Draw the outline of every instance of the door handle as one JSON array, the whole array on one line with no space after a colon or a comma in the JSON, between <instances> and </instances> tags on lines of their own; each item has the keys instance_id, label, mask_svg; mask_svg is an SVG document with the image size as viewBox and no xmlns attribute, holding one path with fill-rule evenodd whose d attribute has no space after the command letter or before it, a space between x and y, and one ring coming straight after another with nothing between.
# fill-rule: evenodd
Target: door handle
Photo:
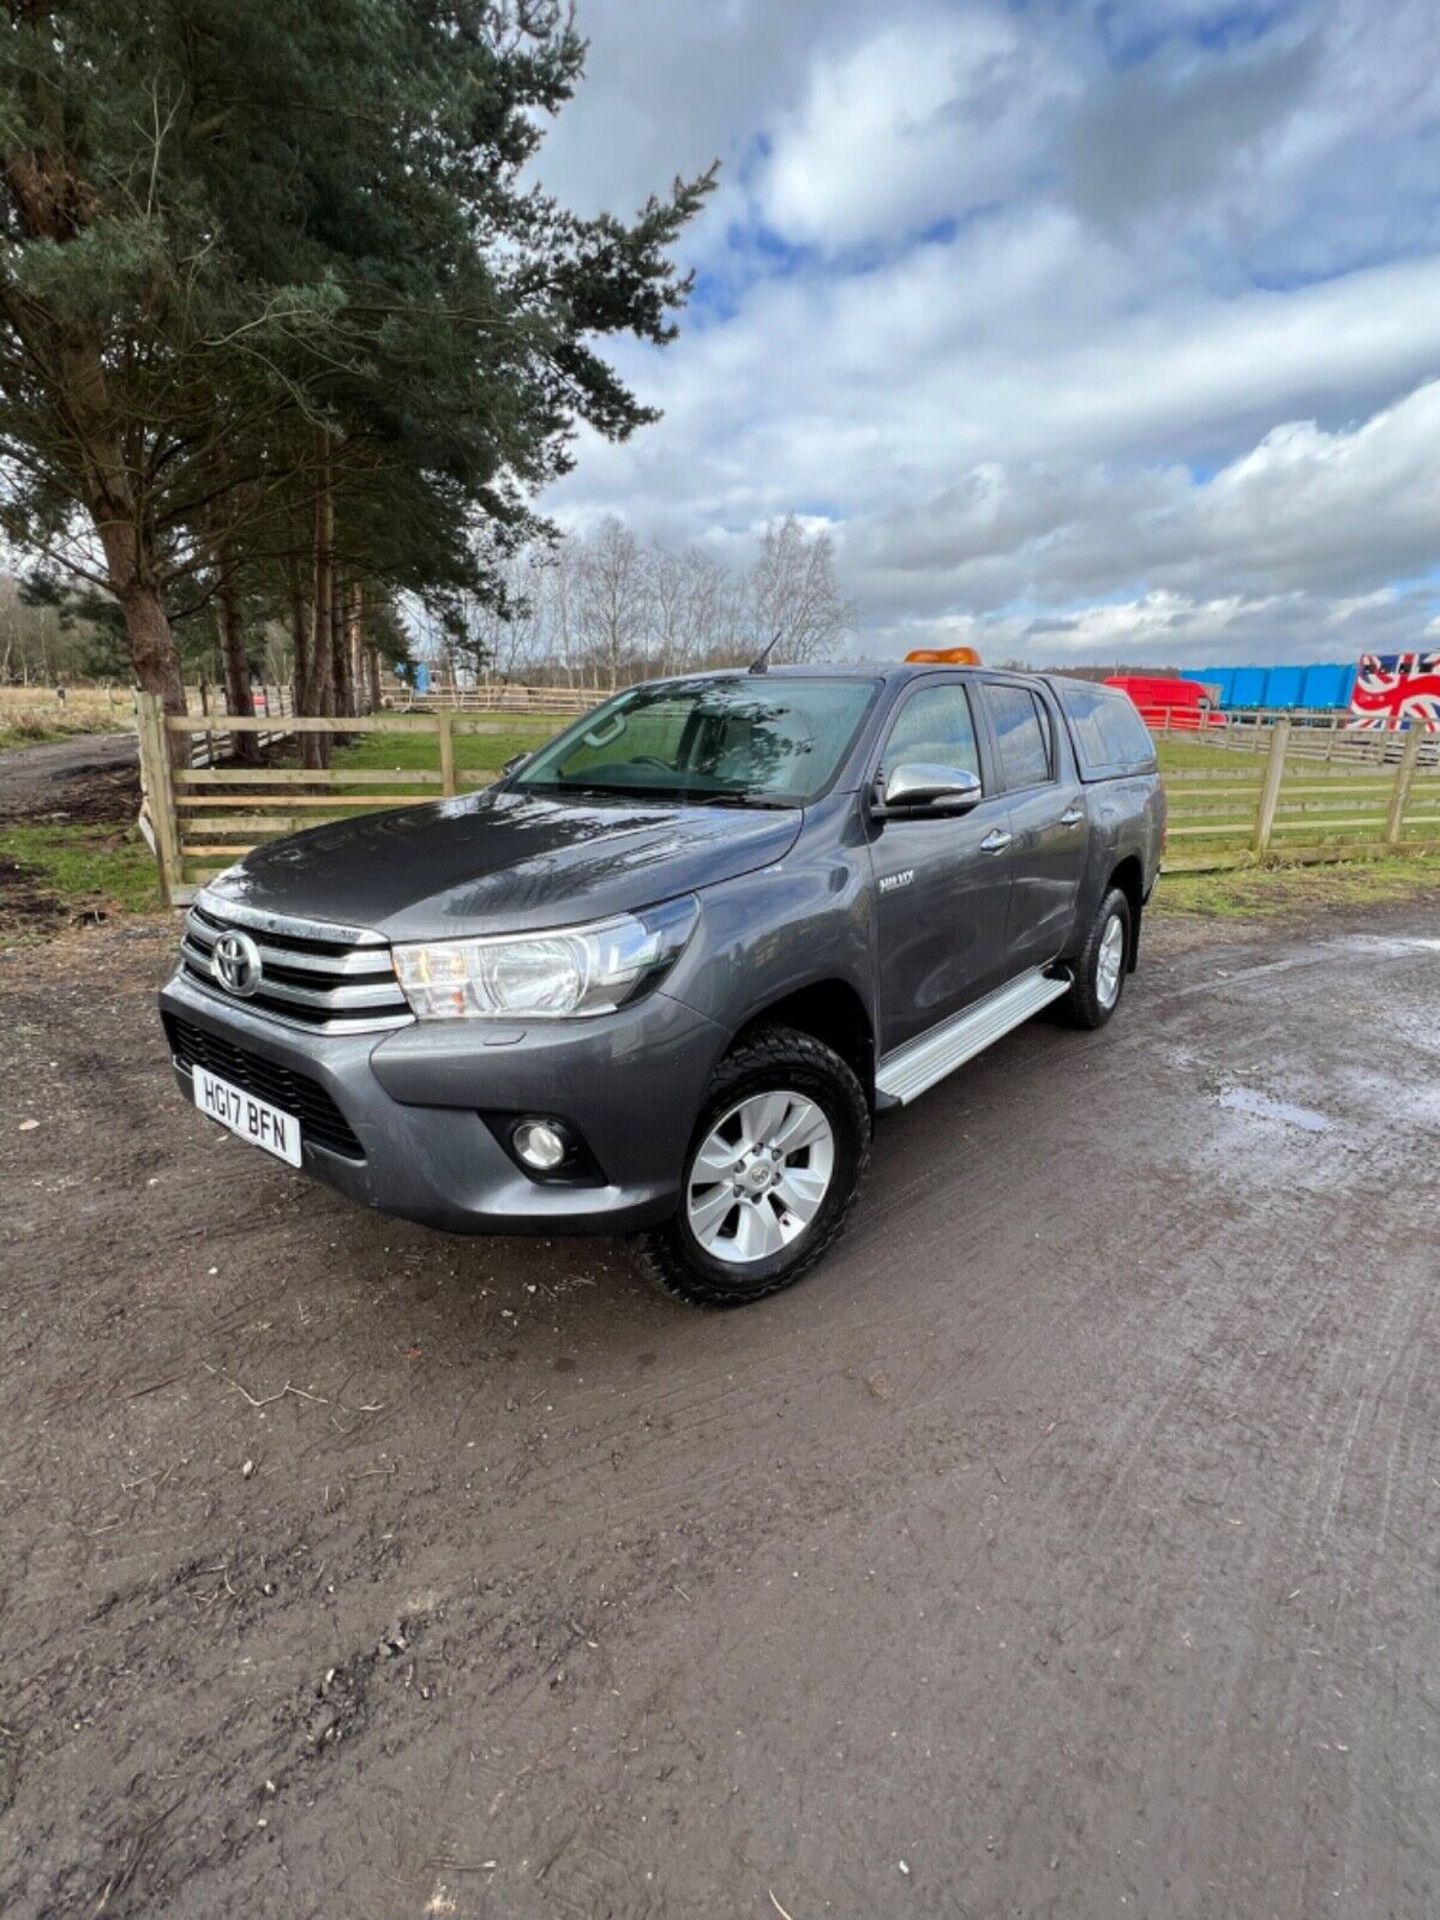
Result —
<instances>
[{"instance_id":1,"label":"door handle","mask_svg":"<svg viewBox=\"0 0 1440 1920\"><path fill-rule=\"evenodd\" d=\"M998 853L1003 851L1011 845L1013 836L1009 832L997 829L988 834L980 843L980 851L987 853Z\"/></svg>"},{"instance_id":2,"label":"door handle","mask_svg":"<svg viewBox=\"0 0 1440 1920\"><path fill-rule=\"evenodd\" d=\"M1072 828L1082 823L1086 816L1084 808L1077 805L1071 805L1060 817L1060 824L1067 828Z\"/></svg>"}]
</instances>

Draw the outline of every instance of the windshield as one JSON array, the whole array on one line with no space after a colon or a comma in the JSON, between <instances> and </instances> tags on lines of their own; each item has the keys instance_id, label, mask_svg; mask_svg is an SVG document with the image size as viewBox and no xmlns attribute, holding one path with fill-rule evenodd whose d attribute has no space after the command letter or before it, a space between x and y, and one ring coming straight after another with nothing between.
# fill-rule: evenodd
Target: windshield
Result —
<instances>
[{"instance_id":1,"label":"windshield","mask_svg":"<svg viewBox=\"0 0 1440 1920\"><path fill-rule=\"evenodd\" d=\"M529 789L669 797L700 803L801 804L817 797L836 776L879 684L870 680L746 676L675 681L635 688L613 699L541 750L516 774L516 785Z\"/></svg>"}]
</instances>

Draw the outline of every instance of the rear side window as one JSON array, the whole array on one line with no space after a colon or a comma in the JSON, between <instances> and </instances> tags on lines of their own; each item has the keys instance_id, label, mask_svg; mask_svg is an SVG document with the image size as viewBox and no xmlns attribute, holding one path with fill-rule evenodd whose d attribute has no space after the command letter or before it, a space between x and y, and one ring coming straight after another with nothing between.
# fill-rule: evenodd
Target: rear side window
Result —
<instances>
[{"instance_id":1,"label":"rear side window","mask_svg":"<svg viewBox=\"0 0 1440 1920\"><path fill-rule=\"evenodd\" d=\"M1058 678L1051 683L1071 726L1084 775L1094 777L1126 771L1149 771L1155 767L1155 753L1149 732L1130 698L1125 693L1083 681Z\"/></svg>"},{"instance_id":2,"label":"rear side window","mask_svg":"<svg viewBox=\"0 0 1440 1920\"><path fill-rule=\"evenodd\" d=\"M1011 791L1043 784L1052 778L1049 730L1044 713L1034 695L1027 688L986 682L984 696L997 742L1004 790Z\"/></svg>"}]
</instances>

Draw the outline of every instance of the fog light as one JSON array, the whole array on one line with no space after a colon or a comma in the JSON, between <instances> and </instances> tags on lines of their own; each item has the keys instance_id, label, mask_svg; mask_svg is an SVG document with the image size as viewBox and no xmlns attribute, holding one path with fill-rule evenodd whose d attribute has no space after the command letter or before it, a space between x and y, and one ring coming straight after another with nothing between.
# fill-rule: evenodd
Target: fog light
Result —
<instances>
[{"instance_id":1,"label":"fog light","mask_svg":"<svg viewBox=\"0 0 1440 1920\"><path fill-rule=\"evenodd\" d=\"M517 1155L525 1165L539 1172L549 1172L558 1168L567 1156L568 1142L558 1127L543 1121L525 1121L516 1127L512 1136L514 1147Z\"/></svg>"}]
</instances>

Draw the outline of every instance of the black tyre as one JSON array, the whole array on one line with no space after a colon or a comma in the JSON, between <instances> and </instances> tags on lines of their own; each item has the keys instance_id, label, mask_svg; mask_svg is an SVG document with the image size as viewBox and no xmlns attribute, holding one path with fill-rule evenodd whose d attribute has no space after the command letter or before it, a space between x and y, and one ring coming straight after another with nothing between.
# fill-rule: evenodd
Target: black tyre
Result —
<instances>
[{"instance_id":1,"label":"black tyre","mask_svg":"<svg viewBox=\"0 0 1440 1920\"><path fill-rule=\"evenodd\" d=\"M1123 993L1131 948L1132 910L1127 897L1119 888L1111 888L1102 899L1076 962L1074 984L1060 1005L1066 1020L1073 1026L1088 1029L1102 1028L1115 1013Z\"/></svg>"},{"instance_id":2,"label":"black tyre","mask_svg":"<svg viewBox=\"0 0 1440 1920\"><path fill-rule=\"evenodd\" d=\"M871 1125L867 1101L855 1073L835 1052L808 1033L779 1026L762 1030L738 1044L716 1069L687 1152L679 1208L669 1223L640 1237L640 1257L647 1274L665 1293L696 1306L730 1307L751 1303L788 1287L819 1262L842 1231L868 1159Z\"/></svg>"}]
</instances>

